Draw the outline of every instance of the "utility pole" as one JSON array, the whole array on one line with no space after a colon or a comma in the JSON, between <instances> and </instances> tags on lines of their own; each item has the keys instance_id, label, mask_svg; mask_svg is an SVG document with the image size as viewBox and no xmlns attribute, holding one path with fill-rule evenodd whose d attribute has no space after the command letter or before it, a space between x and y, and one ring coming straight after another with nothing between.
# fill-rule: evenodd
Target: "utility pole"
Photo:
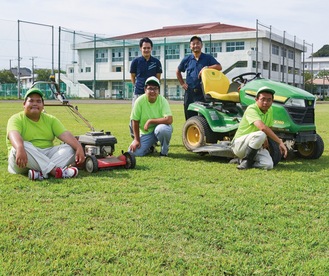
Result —
<instances>
[{"instance_id":1,"label":"utility pole","mask_svg":"<svg viewBox=\"0 0 329 276\"><path fill-rule=\"evenodd\" d=\"M34 59L38 57L35 56L33 56L29 59L32 60L32 85L34 82Z\"/></svg>"}]
</instances>

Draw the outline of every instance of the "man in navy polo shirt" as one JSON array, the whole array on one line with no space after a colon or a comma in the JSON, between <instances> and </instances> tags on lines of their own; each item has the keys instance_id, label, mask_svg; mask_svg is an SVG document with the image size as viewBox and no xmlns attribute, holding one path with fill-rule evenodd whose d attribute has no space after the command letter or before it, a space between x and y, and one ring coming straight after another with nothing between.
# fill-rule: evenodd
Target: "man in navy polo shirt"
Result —
<instances>
[{"instance_id":1,"label":"man in navy polo shirt","mask_svg":"<svg viewBox=\"0 0 329 276\"><path fill-rule=\"evenodd\" d=\"M218 70L222 70L221 64L212 56L208 54L202 53L202 39L198 36L193 36L190 40L190 47L192 54L185 56L179 65L176 71L176 75L179 82L182 87L185 91L184 98L184 111L186 120L191 117L197 115L197 112L187 110L190 103L198 101L205 101L202 89L201 88L201 71L205 68L210 68ZM184 81L182 76L182 72L186 72L186 82Z\"/></svg>"},{"instance_id":2,"label":"man in navy polo shirt","mask_svg":"<svg viewBox=\"0 0 329 276\"><path fill-rule=\"evenodd\" d=\"M134 86L134 93L132 103L133 106L135 101L140 95L145 94L144 88L145 82L149 77L154 76L160 80L161 76L162 70L161 62L156 58L151 55L152 53L153 42L147 37L140 39L139 45L142 55L142 56L136 58L132 61L130 69L131 79Z\"/></svg>"}]
</instances>

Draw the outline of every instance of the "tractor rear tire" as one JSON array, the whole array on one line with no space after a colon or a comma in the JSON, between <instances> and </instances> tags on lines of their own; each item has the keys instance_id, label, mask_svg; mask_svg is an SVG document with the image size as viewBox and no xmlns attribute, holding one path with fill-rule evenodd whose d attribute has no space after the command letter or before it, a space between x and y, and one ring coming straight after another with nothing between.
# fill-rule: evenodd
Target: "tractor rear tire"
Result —
<instances>
[{"instance_id":1,"label":"tractor rear tire","mask_svg":"<svg viewBox=\"0 0 329 276\"><path fill-rule=\"evenodd\" d=\"M296 155L299 157L306 159L316 159L320 158L323 153L324 149L324 143L320 135L316 134L317 138L316 141L314 141L298 144L296 147L297 150Z\"/></svg>"}]
</instances>

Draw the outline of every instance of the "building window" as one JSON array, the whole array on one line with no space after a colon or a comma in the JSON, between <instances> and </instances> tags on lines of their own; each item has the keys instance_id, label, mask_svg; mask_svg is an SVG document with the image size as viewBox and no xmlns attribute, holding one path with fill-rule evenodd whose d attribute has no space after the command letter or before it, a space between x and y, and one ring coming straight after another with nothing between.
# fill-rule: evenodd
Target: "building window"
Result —
<instances>
[{"instance_id":1,"label":"building window","mask_svg":"<svg viewBox=\"0 0 329 276\"><path fill-rule=\"evenodd\" d=\"M116 94L120 92L118 91L123 91L123 83L121 82L112 82L112 92L113 90Z\"/></svg>"},{"instance_id":2,"label":"building window","mask_svg":"<svg viewBox=\"0 0 329 276\"><path fill-rule=\"evenodd\" d=\"M273 71L277 72L278 70L278 64L272 63L272 71Z\"/></svg>"},{"instance_id":3,"label":"building window","mask_svg":"<svg viewBox=\"0 0 329 276\"><path fill-rule=\"evenodd\" d=\"M108 62L108 50L106 49L96 49L96 62Z\"/></svg>"},{"instance_id":4,"label":"building window","mask_svg":"<svg viewBox=\"0 0 329 276\"><path fill-rule=\"evenodd\" d=\"M190 44L184 44L184 56L186 56L190 54L191 54Z\"/></svg>"},{"instance_id":5,"label":"building window","mask_svg":"<svg viewBox=\"0 0 329 276\"><path fill-rule=\"evenodd\" d=\"M269 62L263 61L263 69L265 70L269 70Z\"/></svg>"},{"instance_id":6,"label":"building window","mask_svg":"<svg viewBox=\"0 0 329 276\"><path fill-rule=\"evenodd\" d=\"M245 43L243 42L227 42L226 45L226 52L234 52L236 50L244 50L245 48Z\"/></svg>"},{"instance_id":7,"label":"building window","mask_svg":"<svg viewBox=\"0 0 329 276\"><path fill-rule=\"evenodd\" d=\"M292 50L288 50L288 58L290 59L294 59L294 52Z\"/></svg>"},{"instance_id":8,"label":"building window","mask_svg":"<svg viewBox=\"0 0 329 276\"><path fill-rule=\"evenodd\" d=\"M181 45L177 44L172 44L170 45L166 45L165 50L165 58L168 59L178 59L180 58L179 51L179 46Z\"/></svg>"},{"instance_id":9,"label":"building window","mask_svg":"<svg viewBox=\"0 0 329 276\"><path fill-rule=\"evenodd\" d=\"M115 67L115 72L121 72L121 70L122 72L121 67Z\"/></svg>"},{"instance_id":10,"label":"building window","mask_svg":"<svg viewBox=\"0 0 329 276\"><path fill-rule=\"evenodd\" d=\"M80 71L80 73L83 73L83 68L81 68Z\"/></svg>"},{"instance_id":11,"label":"building window","mask_svg":"<svg viewBox=\"0 0 329 276\"><path fill-rule=\"evenodd\" d=\"M209 44L211 43L205 43L205 53L207 53L213 55L215 57L217 57L217 53L222 52L222 43L220 42L212 42L214 43Z\"/></svg>"},{"instance_id":12,"label":"building window","mask_svg":"<svg viewBox=\"0 0 329 276\"><path fill-rule=\"evenodd\" d=\"M279 55L279 46L275 45L272 45L272 54L275 55Z\"/></svg>"},{"instance_id":13,"label":"building window","mask_svg":"<svg viewBox=\"0 0 329 276\"><path fill-rule=\"evenodd\" d=\"M112 62L122 62L123 60L123 54L124 48L113 48L112 51Z\"/></svg>"},{"instance_id":14,"label":"building window","mask_svg":"<svg viewBox=\"0 0 329 276\"><path fill-rule=\"evenodd\" d=\"M130 48L128 49L129 53L129 61L131 61L135 58L139 56L139 48L137 47L132 47L134 48Z\"/></svg>"},{"instance_id":15,"label":"building window","mask_svg":"<svg viewBox=\"0 0 329 276\"><path fill-rule=\"evenodd\" d=\"M70 74L74 73L74 68L72 67L69 68L69 73L72 73Z\"/></svg>"},{"instance_id":16,"label":"building window","mask_svg":"<svg viewBox=\"0 0 329 276\"><path fill-rule=\"evenodd\" d=\"M160 60L161 54L161 46L159 45L154 45L152 49L152 56Z\"/></svg>"},{"instance_id":17,"label":"building window","mask_svg":"<svg viewBox=\"0 0 329 276\"><path fill-rule=\"evenodd\" d=\"M286 48L281 48L281 51L282 57L286 57L287 56L287 52Z\"/></svg>"},{"instance_id":18,"label":"building window","mask_svg":"<svg viewBox=\"0 0 329 276\"><path fill-rule=\"evenodd\" d=\"M86 67L85 70L86 73L90 73L91 71L91 67Z\"/></svg>"}]
</instances>

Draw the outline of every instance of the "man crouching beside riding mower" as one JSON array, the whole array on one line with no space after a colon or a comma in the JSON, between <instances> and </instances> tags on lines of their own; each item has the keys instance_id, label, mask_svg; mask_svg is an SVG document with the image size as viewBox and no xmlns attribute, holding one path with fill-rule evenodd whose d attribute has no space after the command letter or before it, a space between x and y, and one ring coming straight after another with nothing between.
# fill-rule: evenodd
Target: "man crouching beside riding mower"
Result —
<instances>
[{"instance_id":1,"label":"man crouching beside riding mower","mask_svg":"<svg viewBox=\"0 0 329 276\"><path fill-rule=\"evenodd\" d=\"M144 86L145 94L137 98L131 113L132 126L134 139L129 147L128 151L133 153L137 156L144 156L149 153L152 146L158 142L161 144L161 149L160 156L168 156L169 146L173 130L172 125L173 119L171 110L168 101L161 95L159 95L160 91L160 81L154 76L147 79Z\"/></svg>"},{"instance_id":2,"label":"man crouching beside riding mower","mask_svg":"<svg viewBox=\"0 0 329 276\"><path fill-rule=\"evenodd\" d=\"M267 148L268 144L267 137L271 138L275 142L279 144L281 154L286 158L287 154L287 149L281 139L273 132L271 128L273 124L273 114L272 105L275 91L267 87L262 87L257 91L255 103L247 107L232 142L232 149L235 155L240 159L237 168L241 170L246 169L253 168L273 169L273 163L272 158Z\"/></svg>"}]
</instances>

